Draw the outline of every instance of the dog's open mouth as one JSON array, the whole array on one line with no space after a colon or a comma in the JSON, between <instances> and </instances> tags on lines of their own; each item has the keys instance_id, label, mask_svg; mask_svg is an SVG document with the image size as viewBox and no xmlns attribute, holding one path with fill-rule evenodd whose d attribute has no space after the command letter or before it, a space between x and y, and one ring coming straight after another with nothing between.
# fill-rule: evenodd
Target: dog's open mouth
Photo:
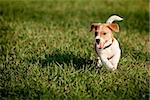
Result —
<instances>
[{"instance_id":1,"label":"dog's open mouth","mask_svg":"<svg viewBox=\"0 0 150 100\"><path fill-rule=\"evenodd\" d=\"M104 48L104 44L97 44L97 48L99 49L103 49Z\"/></svg>"}]
</instances>

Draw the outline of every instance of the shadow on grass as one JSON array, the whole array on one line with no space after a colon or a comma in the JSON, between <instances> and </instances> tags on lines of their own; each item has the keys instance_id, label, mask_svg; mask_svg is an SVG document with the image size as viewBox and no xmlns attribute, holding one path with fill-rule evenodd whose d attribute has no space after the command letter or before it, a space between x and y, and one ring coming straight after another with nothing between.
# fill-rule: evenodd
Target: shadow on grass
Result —
<instances>
[{"instance_id":1,"label":"shadow on grass","mask_svg":"<svg viewBox=\"0 0 150 100\"><path fill-rule=\"evenodd\" d=\"M50 54L45 54L45 57L44 58L40 58L37 60L33 58L34 59L30 60L31 63L35 63L38 62L41 66L42 64L42 67L50 66L52 63L56 63L62 65L72 65L76 68L74 69L80 69L86 66L86 65L91 66L91 65L96 63L95 62L94 60L90 60L90 58L82 57L79 55L74 55L73 52L59 52L57 49L54 53Z\"/></svg>"}]
</instances>

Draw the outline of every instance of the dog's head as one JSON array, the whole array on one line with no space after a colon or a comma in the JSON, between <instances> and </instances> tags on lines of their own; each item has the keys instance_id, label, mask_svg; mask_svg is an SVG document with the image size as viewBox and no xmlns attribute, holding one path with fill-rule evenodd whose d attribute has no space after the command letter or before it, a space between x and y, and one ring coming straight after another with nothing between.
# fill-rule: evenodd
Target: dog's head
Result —
<instances>
[{"instance_id":1,"label":"dog's head","mask_svg":"<svg viewBox=\"0 0 150 100\"><path fill-rule=\"evenodd\" d=\"M101 23L103 24L99 23L93 23L91 26L91 30L90 31L95 33L95 41L97 48L102 49L106 46L111 42L112 42L113 38L113 36L112 32L119 32L119 25L115 23Z\"/></svg>"},{"instance_id":2,"label":"dog's head","mask_svg":"<svg viewBox=\"0 0 150 100\"><path fill-rule=\"evenodd\" d=\"M95 40L97 48L102 49L106 46L108 46L108 44L112 44L113 39L113 35L112 32L119 32L119 25L115 23L112 22L117 21L121 21L124 19L122 18L121 17L116 15L114 15L110 16L107 20L106 23L101 23L103 24L99 23L93 23L91 26L91 30L89 31L93 31L95 34Z\"/></svg>"}]
</instances>

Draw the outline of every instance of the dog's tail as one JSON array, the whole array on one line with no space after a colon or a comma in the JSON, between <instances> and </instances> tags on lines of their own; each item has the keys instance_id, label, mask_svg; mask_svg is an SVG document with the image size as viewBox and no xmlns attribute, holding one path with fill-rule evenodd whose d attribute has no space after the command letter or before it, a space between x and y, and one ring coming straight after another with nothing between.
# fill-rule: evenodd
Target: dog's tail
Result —
<instances>
[{"instance_id":1,"label":"dog's tail","mask_svg":"<svg viewBox=\"0 0 150 100\"><path fill-rule=\"evenodd\" d=\"M111 15L113 16L110 16L106 22L107 23L111 23L115 21L122 21L124 19L122 18L121 17L116 15Z\"/></svg>"}]
</instances>

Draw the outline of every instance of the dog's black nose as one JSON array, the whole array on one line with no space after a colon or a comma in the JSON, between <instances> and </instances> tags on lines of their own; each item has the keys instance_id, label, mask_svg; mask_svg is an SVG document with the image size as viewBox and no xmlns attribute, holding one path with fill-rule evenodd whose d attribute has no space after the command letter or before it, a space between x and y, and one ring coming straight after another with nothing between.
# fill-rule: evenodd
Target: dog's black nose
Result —
<instances>
[{"instance_id":1,"label":"dog's black nose","mask_svg":"<svg viewBox=\"0 0 150 100\"><path fill-rule=\"evenodd\" d=\"M99 44L100 43L100 39L96 39L96 43Z\"/></svg>"}]
</instances>

